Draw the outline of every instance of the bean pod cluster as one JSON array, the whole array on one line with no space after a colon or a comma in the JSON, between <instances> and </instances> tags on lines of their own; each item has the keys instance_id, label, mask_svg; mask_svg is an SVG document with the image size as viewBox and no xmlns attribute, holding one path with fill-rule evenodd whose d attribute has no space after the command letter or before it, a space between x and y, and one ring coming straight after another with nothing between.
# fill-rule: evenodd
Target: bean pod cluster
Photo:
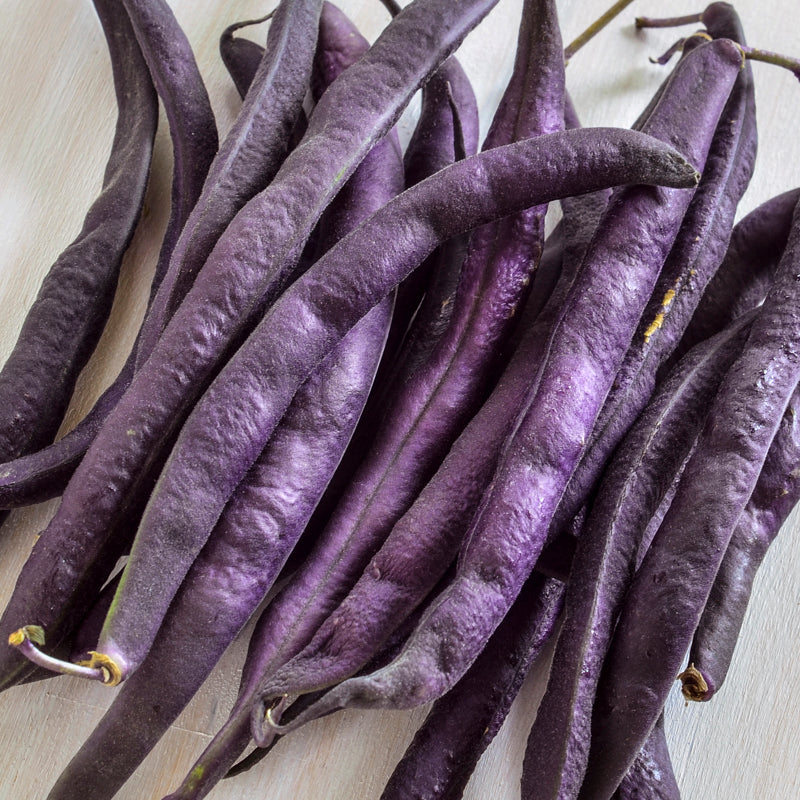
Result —
<instances>
[{"instance_id":1,"label":"bean pod cluster","mask_svg":"<svg viewBox=\"0 0 800 800\"><path fill-rule=\"evenodd\" d=\"M800 377L800 194L791 185L747 205L760 174L759 79L797 81L798 60L757 46L742 10L720 1L680 18L637 20L642 40L668 51L659 64L616 65L619 70L653 70L653 85L634 122L607 118L570 80L580 61L614 45L613 29L579 53L561 34L576 12L550 0L522 0L514 10L495 0L421 0L369 10L375 28L361 31L345 7L324 0L283 0L242 20L209 15L226 81L220 110L188 23L164 0L86 1L84 11L109 56L117 121L101 188L76 238L54 261L0 374L0 501L9 553L26 534L24 513L44 520L17 563L0 618L0 688L5 709L71 690L102 707L63 762L10 791L57 800L166 795L171 800L220 796L276 768L287 747L313 762L304 746L311 721L411 708L417 731L367 784L364 795L389 800L470 796L468 783L509 715L517 757L503 768L523 798L679 798L682 781L670 758L676 702L711 701L727 679L759 566L800 496L797 408ZM81 384L117 333L110 305L122 264L117 303L138 270L143 307L115 376L92 404L80 400ZM223 679L228 697L213 710L208 739L152 790L135 781L159 758L170 758L170 739L213 684ZM470 47L502 15L514 18L508 69L491 103ZM167 223L159 232L148 217L151 203ZM168 127L157 136L157 99ZM171 191L163 176L170 139Z\"/></svg>"}]
</instances>

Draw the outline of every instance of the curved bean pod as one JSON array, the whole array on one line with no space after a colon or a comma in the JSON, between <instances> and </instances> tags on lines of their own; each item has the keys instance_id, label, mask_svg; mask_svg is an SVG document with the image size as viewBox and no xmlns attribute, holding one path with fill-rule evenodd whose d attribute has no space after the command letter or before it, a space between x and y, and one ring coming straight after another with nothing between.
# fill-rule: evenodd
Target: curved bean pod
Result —
<instances>
[{"instance_id":1,"label":"curved bean pod","mask_svg":"<svg viewBox=\"0 0 800 800\"><path fill-rule=\"evenodd\" d=\"M347 541L351 552L375 551L415 499L483 398L489 373L508 334L542 248L545 206L539 206L474 231L455 300L452 320L426 363L418 368L386 410L370 447L323 535L330 541ZM289 695L331 685L357 672L369 659L388 634L434 585L454 556L433 559L423 536L416 548L407 543L401 560L409 564L419 555L415 572L423 576L413 591L390 596L393 585L373 563L367 571L379 574L359 582L344 600L339 593L352 564L350 555L329 566L323 582L315 582L314 600L325 609L343 600L306 646L272 679ZM563 127L563 52L554 3L531 0L524 4L515 70L487 141L487 153L507 136L516 140ZM387 551L380 560L393 561Z\"/></svg>"},{"instance_id":2,"label":"curved bean pod","mask_svg":"<svg viewBox=\"0 0 800 800\"><path fill-rule=\"evenodd\" d=\"M151 287L151 299L160 284L179 234L199 196L218 145L216 125L206 90L187 39L168 6L159 0L129 0L127 11L157 92L162 100L169 125L173 149L174 176L172 185L171 210ZM41 450L7 463L0 468L0 507L13 508L59 496L106 416L130 383L134 365L132 356L83 420L61 440Z\"/></svg>"},{"instance_id":3,"label":"curved bean pod","mask_svg":"<svg viewBox=\"0 0 800 800\"><path fill-rule=\"evenodd\" d=\"M104 800L116 792L135 770L195 694L227 648L266 595L307 520L343 450L357 420L375 371L390 317L391 303L384 303L374 309L352 330L330 357L299 390L271 440L236 491L172 603L150 652L134 675L126 681L106 713L51 788L47 800Z\"/></svg>"},{"instance_id":4,"label":"curved bean pod","mask_svg":"<svg viewBox=\"0 0 800 800\"><path fill-rule=\"evenodd\" d=\"M568 485L551 526L551 535L557 535L569 524L589 495L610 456L652 394L658 369L677 345L697 306L704 289L722 261L729 241L737 206L752 177L757 147L754 87L749 62L737 78L715 134L698 188L688 209L675 243L665 263L610 393L600 413L586 451ZM714 38L726 37L743 45L744 37L738 16L728 3L715 3L701 17Z\"/></svg>"},{"instance_id":5,"label":"curved bean pod","mask_svg":"<svg viewBox=\"0 0 800 800\"><path fill-rule=\"evenodd\" d=\"M690 667L681 674L683 695L689 700L707 701L719 690L727 675L751 593L754 579L769 546L775 538L786 519L800 498L800 475L797 468L800 463L800 427L797 418L799 396L796 391L788 406L768 453L754 490L732 535L693 638L689 656Z\"/></svg>"},{"instance_id":6,"label":"curved bean pod","mask_svg":"<svg viewBox=\"0 0 800 800\"><path fill-rule=\"evenodd\" d=\"M120 4L97 0L95 6L109 49L118 109L114 140L104 176L103 189L86 216L81 234L53 265L28 316L17 343L0 375L0 395L3 399L3 413L20 414L0 436L4 461L44 445L56 433L78 374L101 331L113 297L119 267L140 213L149 172L158 115L157 94L128 16ZM0 688L4 688L32 669L12 649L4 648L0 657ZM24 398L28 409L18 409L17 396ZM55 385L53 375L62 376ZM5 397L9 391L16 397Z\"/></svg>"},{"instance_id":7,"label":"curved bean pod","mask_svg":"<svg viewBox=\"0 0 800 800\"><path fill-rule=\"evenodd\" d=\"M435 703L390 777L380 800L458 800L480 757L499 730L529 670L554 632L561 611L565 586L558 581L532 576L505 618L480 655L458 683Z\"/></svg>"},{"instance_id":8,"label":"curved bean pod","mask_svg":"<svg viewBox=\"0 0 800 800\"><path fill-rule=\"evenodd\" d=\"M120 264L139 218L149 173L158 112L155 89L127 14L119 4L102 0L94 2L109 49L118 110L114 138L104 174L102 190L86 214L81 231L50 268L20 331L19 337L0 374L0 458L6 461L49 444L61 423L76 380L104 328L116 287Z\"/></svg>"},{"instance_id":9,"label":"curved bean pod","mask_svg":"<svg viewBox=\"0 0 800 800\"><path fill-rule=\"evenodd\" d=\"M173 174L170 215L160 251L151 290L153 295L162 282L180 234L199 197L219 144L216 125L208 94L188 39L165 0L123 0L167 117L173 146ZM137 347L141 342L141 330L137 338ZM152 310L152 296L148 314Z\"/></svg>"}]
</instances>

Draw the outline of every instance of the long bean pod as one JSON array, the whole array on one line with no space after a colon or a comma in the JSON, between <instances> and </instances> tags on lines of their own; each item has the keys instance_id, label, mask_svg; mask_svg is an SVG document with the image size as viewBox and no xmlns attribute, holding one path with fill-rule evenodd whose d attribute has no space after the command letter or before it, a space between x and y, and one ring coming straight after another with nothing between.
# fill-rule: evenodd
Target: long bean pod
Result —
<instances>
[{"instance_id":1,"label":"long bean pod","mask_svg":"<svg viewBox=\"0 0 800 800\"><path fill-rule=\"evenodd\" d=\"M158 0L130 0L125 7L158 95L162 100L169 126L173 150L173 174L170 217L163 238L151 287L151 299L160 285L180 233L201 192L210 165L216 154L218 143L216 124L206 89L187 38L167 4ZM57 443L5 464L0 472L0 504L7 509L59 496L109 411L128 387L133 374L134 359L132 355L83 420Z\"/></svg>"},{"instance_id":2,"label":"long bean pod","mask_svg":"<svg viewBox=\"0 0 800 800\"><path fill-rule=\"evenodd\" d=\"M123 0L167 117L173 146L173 174L170 217L164 235L151 291L155 293L162 282L180 234L200 194L219 144L216 124L207 91L187 37L165 0Z\"/></svg>"},{"instance_id":3,"label":"long bean pod","mask_svg":"<svg viewBox=\"0 0 800 800\"><path fill-rule=\"evenodd\" d=\"M86 214L79 236L62 252L50 268L29 311L17 341L0 374L0 456L4 462L49 444L61 423L76 380L103 330L116 288L119 269L141 211L150 166L157 121L157 95L127 14L118 3L97 0L95 6L109 48L117 105L117 117L114 138L104 172L102 190Z\"/></svg>"},{"instance_id":4,"label":"long bean pod","mask_svg":"<svg viewBox=\"0 0 800 800\"><path fill-rule=\"evenodd\" d=\"M705 701L711 699L725 681L753 587L753 581L767 551L791 511L800 499L800 476L796 467L800 461L800 428L797 417L798 395L797 391L789 404L768 453L754 490L737 524L721 563L693 638L688 660L690 666L681 673L682 691L687 699Z\"/></svg>"},{"instance_id":5,"label":"long bean pod","mask_svg":"<svg viewBox=\"0 0 800 800\"><path fill-rule=\"evenodd\" d=\"M227 647L265 597L302 530L351 433L373 377L390 318L391 302L371 310L299 391L270 442L238 488L173 601L150 653L133 676L127 680L100 722L79 749L48 794L49 800L99 800L110 797L132 774L203 683Z\"/></svg>"},{"instance_id":6,"label":"long bean pod","mask_svg":"<svg viewBox=\"0 0 800 800\"><path fill-rule=\"evenodd\" d=\"M658 369L677 345L697 306L702 294L724 257L738 204L749 183L754 168L757 146L754 87L750 65L746 63L735 83L714 136L700 183L688 209L675 243L665 263L632 342L595 426L587 450L570 481L553 522L551 535L555 535L567 525L588 497L610 455L652 394ZM716 38L725 37L741 44L745 42L738 15L728 3L713 3L701 16L710 34Z\"/></svg>"},{"instance_id":7,"label":"long bean pod","mask_svg":"<svg viewBox=\"0 0 800 800\"><path fill-rule=\"evenodd\" d=\"M380 800L410 800L418 798L429 800L456 800L462 796L464 788L480 757L499 730L526 676L556 628L563 602L564 585L558 581L534 575L526 584L516 602L479 657L456 685L435 703L390 777Z\"/></svg>"},{"instance_id":8,"label":"long bean pod","mask_svg":"<svg viewBox=\"0 0 800 800\"><path fill-rule=\"evenodd\" d=\"M150 166L158 113L156 91L127 13L119 4L98 0L95 6L109 49L118 110L114 139L104 178L103 189L86 216L81 234L56 262L44 282L16 346L3 369L0 394L10 391L24 399L28 410L19 410L19 417L3 435L3 460L44 445L57 429L77 375L105 321L116 285L118 268L139 216ZM0 656L0 687L4 688L31 670L19 654L5 648ZM3 413L16 413L17 399L8 398L3 401ZM61 375L58 388L52 384L52 374Z\"/></svg>"}]
</instances>

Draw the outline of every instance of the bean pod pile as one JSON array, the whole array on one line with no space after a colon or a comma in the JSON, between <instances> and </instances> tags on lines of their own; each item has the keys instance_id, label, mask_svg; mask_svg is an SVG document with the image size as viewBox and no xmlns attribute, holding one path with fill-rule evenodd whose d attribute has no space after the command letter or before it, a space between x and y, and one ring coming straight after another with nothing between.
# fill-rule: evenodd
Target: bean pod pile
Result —
<instances>
[{"instance_id":1,"label":"bean pod pile","mask_svg":"<svg viewBox=\"0 0 800 800\"><path fill-rule=\"evenodd\" d=\"M0 774L0 788L12 798L241 797L250 792L401 798L678 798L685 787L676 713L701 717L730 692L755 573L800 495L797 411L800 370L800 196L773 132L762 132L761 81L792 107L799 64L739 8L719 2L667 22L643 18L635 42L641 62L616 60L609 74L590 66L617 46L618 22L565 64L566 34L605 9L543 0L424 0L359 9L317 0L230 4L204 16L202 37L220 42L209 73L192 10L160 0L85 0L72 13L106 55L109 125L102 188L87 188L84 210L66 193L73 243L54 250L0 372L0 501L8 591L2 598L0 676L5 730L30 754ZM356 765L351 731L375 718L392 752ZM331 786L313 739L317 730L328 752L347 753L360 788ZM611 114L603 94L631 96L629 120ZM502 34L509 58L489 65L485 43ZM207 735L175 752L177 731L199 727ZM24 168L10 169L9 191L23 192ZM85 169L101 158L88 145L79 158ZM788 778L768 796L794 796ZM49 721L67 703L74 718ZM23 80L56 81L47 69Z\"/></svg>"}]
</instances>

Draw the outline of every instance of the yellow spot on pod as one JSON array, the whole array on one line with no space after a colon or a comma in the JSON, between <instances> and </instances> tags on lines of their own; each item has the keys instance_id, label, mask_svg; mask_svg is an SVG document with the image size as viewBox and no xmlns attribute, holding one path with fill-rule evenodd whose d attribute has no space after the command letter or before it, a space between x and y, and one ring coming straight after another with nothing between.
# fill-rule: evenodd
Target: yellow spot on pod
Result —
<instances>
[{"instance_id":1,"label":"yellow spot on pod","mask_svg":"<svg viewBox=\"0 0 800 800\"><path fill-rule=\"evenodd\" d=\"M665 316L663 312L659 312L655 317L653 321L647 329L644 334L644 338L645 342L648 342L651 336L660 328L663 323L664 317Z\"/></svg>"},{"instance_id":2,"label":"yellow spot on pod","mask_svg":"<svg viewBox=\"0 0 800 800\"><path fill-rule=\"evenodd\" d=\"M665 312L669 307L673 301L676 295L676 291L673 288L666 291L661 304L663 310L657 313L653 321L644 333L644 341L647 343L653 334L662 326L665 316Z\"/></svg>"}]
</instances>

